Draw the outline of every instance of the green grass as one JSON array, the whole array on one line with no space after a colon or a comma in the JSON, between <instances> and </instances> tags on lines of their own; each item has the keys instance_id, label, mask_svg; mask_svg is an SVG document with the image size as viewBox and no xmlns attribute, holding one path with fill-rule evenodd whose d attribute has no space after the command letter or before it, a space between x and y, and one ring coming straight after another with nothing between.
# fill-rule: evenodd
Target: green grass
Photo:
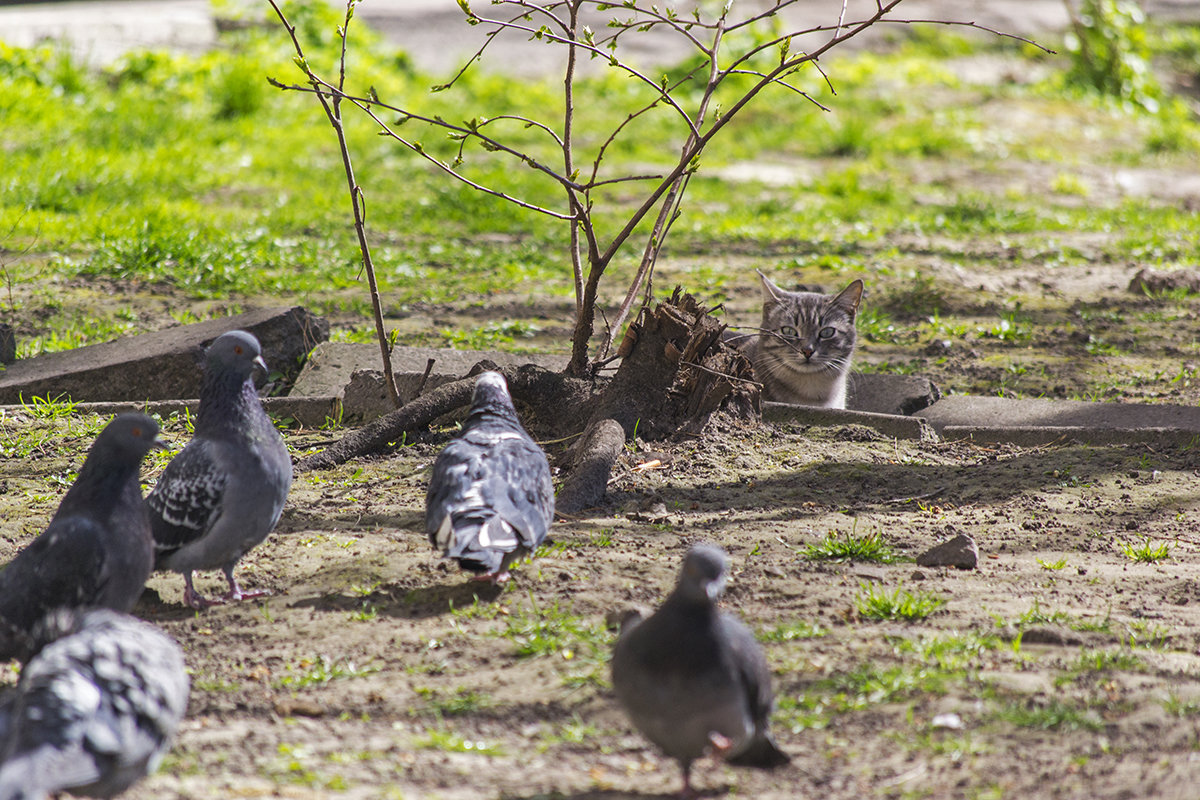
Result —
<instances>
[{"instance_id":1,"label":"green grass","mask_svg":"<svg viewBox=\"0 0 1200 800\"><path fill-rule=\"evenodd\" d=\"M782 692L777 701L777 723L796 732L827 727L834 717L895 703L905 703L922 696L940 696L962 687L983 664L993 663L1002 644L998 638L967 633L959 635L941 635L921 637L917 639L896 638L891 657L864 662L850 670L831 675L812 682L799 692ZM976 687L967 690L977 692Z\"/></svg>"},{"instance_id":2,"label":"green grass","mask_svg":"<svg viewBox=\"0 0 1200 800\"><path fill-rule=\"evenodd\" d=\"M481 755L502 755L504 751L499 745L482 740L469 738L455 731L442 727L429 728L424 735L416 737L413 742L413 746L422 749L429 749L457 753L469 753Z\"/></svg>"},{"instance_id":3,"label":"green grass","mask_svg":"<svg viewBox=\"0 0 1200 800\"><path fill-rule=\"evenodd\" d=\"M380 667L371 665L357 665L353 662L342 659L334 659L324 655L319 655L312 658L306 658L288 667L288 674L276 680L274 684L277 688L298 689L327 684L331 681L365 676L379 671Z\"/></svg>"},{"instance_id":4,"label":"green grass","mask_svg":"<svg viewBox=\"0 0 1200 800\"><path fill-rule=\"evenodd\" d=\"M862 582L854 600L855 609L862 618L872 620L897 620L913 622L920 621L934 613L945 605L945 599L929 592L919 590L915 592L899 587L891 592L870 583Z\"/></svg>"},{"instance_id":5,"label":"green grass","mask_svg":"<svg viewBox=\"0 0 1200 800\"><path fill-rule=\"evenodd\" d=\"M860 561L882 563L892 563L901 559L883 539L881 532L877 529L864 534L859 534L855 531L845 533L829 532L820 542L807 544L800 553L809 560L839 561Z\"/></svg>"},{"instance_id":6,"label":"green grass","mask_svg":"<svg viewBox=\"0 0 1200 800\"><path fill-rule=\"evenodd\" d=\"M817 69L803 69L788 80L832 110L767 95L713 141L693 179L667 245L669 258L689 261L685 287L716 303L736 299L730 266L712 255L750 251L807 279L836 284L865 275L870 291L858 318L864 351L910 348L932 335L981 349L1033 346L1066 327L1007 296L984 308L966 304L955 281L929 277L927 260L970 267L979 241L1012 249L1016 260L1053 271L1088 267L1094 259L1171 268L1200 258L1200 220L1180 205L1137 196L1079 198L1088 187L1058 134L1042 126L1005 127L992 121L1014 108L1022 119L1064 119L1099 133L1085 157L1090 164L1171 169L1200 155L1200 126L1180 103L1163 96L1160 113L1114 106L1064 80L1067 60L1051 63L1001 42L929 35L914 27L895 48L839 57L828 73L835 95ZM0 294L0 318L17 322L22 356L74 347L161 325L129 311L129 303L98 304L110 290L154 304L165 294L178 321L213 318L271 299L361 323L369 312L337 149L322 114L312 98L270 88L263 77L299 81L288 38L276 24L224 31L219 48L198 57L135 51L104 70L92 71L54 47L0 48L0 118L4 119L4 177L0 184L0 274L11 291ZM445 179L415 155L380 139L368 119L350 112L346 128L367 202L381 287L390 316L437 306L468 313L504 298L503 318L436 323L401 335L399 344L566 350L564 321L573 300L565 226ZM561 115L557 78L514 84L488 72L470 73L451 92L429 93L435 82L358 23L351 26L352 92L372 85L386 101L450 119L507 115L557 120ZM576 111L586 130L576 147L593 147L647 94L636 83L604 73L577 85ZM611 173L661 164L679 139L672 114L640 116L606 155ZM538 204L562 204L560 188L504 156L471 147L462 166L472 178ZM998 55L1049 68L1050 78L1036 85L967 86L942 60L966 54ZM336 62L339 9L312 4L290 4L311 62L326 73ZM742 184L718 177L714 169L741 161L809 161L822 164L790 181ZM1156 58L1189 65L1196 38L1185 29L1155 30L1146 42ZM1072 357L1120 360L1128 336L1106 331L1066 343ZM616 228L637 199L632 183L596 193L600 230ZM513 120L505 134L540 158L555 157L547 138ZM928 179L943 163L972 165L992 183ZM1044 176L1031 187L1004 187L1004 165L1024 161ZM863 370L925 371L923 361L885 352ZM603 295L630 275L638 252L634 245L616 257ZM1115 365L1062 393L1102 397ZM407 126L428 152L452 156L456 142ZM370 340L370 326L346 322L335 338ZM1180 296L1174 314L1191 317L1198 298ZM1102 242L1085 253L1070 237L1092 235ZM1007 389L1036 395L1040 387L1022 382Z\"/></svg>"},{"instance_id":7,"label":"green grass","mask_svg":"<svg viewBox=\"0 0 1200 800\"><path fill-rule=\"evenodd\" d=\"M495 615L503 624L503 629L493 629L492 634L509 640L512 644L512 655L517 658L551 658L560 671L563 683L568 686L607 686L606 667L613 634L606 630L602 621L578 615L561 606L557 600L551 603L539 602L530 590L527 604L516 605L503 614Z\"/></svg>"},{"instance_id":8,"label":"green grass","mask_svg":"<svg viewBox=\"0 0 1200 800\"><path fill-rule=\"evenodd\" d=\"M430 713L439 718L469 715L492 706L492 699L485 693L470 689L457 688L450 691L441 691L425 687L419 687L414 691L423 699L422 712Z\"/></svg>"},{"instance_id":9,"label":"green grass","mask_svg":"<svg viewBox=\"0 0 1200 800\"><path fill-rule=\"evenodd\" d=\"M1122 542L1118 543L1121 550L1127 558L1137 563L1156 563L1170 558L1170 544L1166 542L1154 543L1149 537L1145 537L1139 542Z\"/></svg>"},{"instance_id":10,"label":"green grass","mask_svg":"<svg viewBox=\"0 0 1200 800\"><path fill-rule=\"evenodd\" d=\"M1093 713L1062 701L1052 700L1043 704L1036 704L1026 701L1010 701L995 712L996 718L1016 727L1058 731L1058 732L1078 730L1097 731L1104 729L1103 722Z\"/></svg>"}]
</instances>

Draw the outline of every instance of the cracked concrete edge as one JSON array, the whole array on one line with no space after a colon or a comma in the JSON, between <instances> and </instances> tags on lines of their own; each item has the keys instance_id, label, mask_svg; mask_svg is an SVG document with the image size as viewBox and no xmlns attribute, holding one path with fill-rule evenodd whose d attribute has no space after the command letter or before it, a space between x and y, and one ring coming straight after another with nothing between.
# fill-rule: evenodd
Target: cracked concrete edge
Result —
<instances>
[{"instance_id":1,"label":"cracked concrete edge","mask_svg":"<svg viewBox=\"0 0 1200 800\"><path fill-rule=\"evenodd\" d=\"M938 441L938 435L926 420L916 417L840 409L824 408L772 402L762 402L762 418L764 422L797 424L819 426L862 425L892 438L925 441Z\"/></svg>"}]
</instances>

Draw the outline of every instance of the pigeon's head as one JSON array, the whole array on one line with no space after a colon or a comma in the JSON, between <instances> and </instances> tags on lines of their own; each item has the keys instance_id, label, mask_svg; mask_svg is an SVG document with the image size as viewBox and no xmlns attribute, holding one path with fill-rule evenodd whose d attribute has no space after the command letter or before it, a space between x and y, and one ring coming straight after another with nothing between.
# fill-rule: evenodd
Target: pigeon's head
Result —
<instances>
[{"instance_id":1,"label":"pigeon's head","mask_svg":"<svg viewBox=\"0 0 1200 800\"><path fill-rule=\"evenodd\" d=\"M485 409L494 410L498 408L513 409L513 403L504 376L498 372L486 371L479 374L476 380L473 396L472 405L473 409Z\"/></svg>"},{"instance_id":2,"label":"pigeon's head","mask_svg":"<svg viewBox=\"0 0 1200 800\"><path fill-rule=\"evenodd\" d=\"M727 574L727 558L723 550L715 545L701 544L692 547L684 558L678 581L678 590L691 600L702 602L715 602L721 595L725 586Z\"/></svg>"},{"instance_id":3,"label":"pigeon's head","mask_svg":"<svg viewBox=\"0 0 1200 800\"><path fill-rule=\"evenodd\" d=\"M209 369L218 372L231 372L243 378L249 377L256 367L267 372L267 366L261 354L261 346L256 337L246 331L234 330L222 335L212 342L207 351L207 360Z\"/></svg>"},{"instance_id":4,"label":"pigeon's head","mask_svg":"<svg viewBox=\"0 0 1200 800\"><path fill-rule=\"evenodd\" d=\"M165 449L167 445L158 439L159 426L151 417L138 413L127 413L116 416L104 429L93 444L93 451L102 450L107 453L115 454L121 459L138 463L152 449Z\"/></svg>"}]
</instances>

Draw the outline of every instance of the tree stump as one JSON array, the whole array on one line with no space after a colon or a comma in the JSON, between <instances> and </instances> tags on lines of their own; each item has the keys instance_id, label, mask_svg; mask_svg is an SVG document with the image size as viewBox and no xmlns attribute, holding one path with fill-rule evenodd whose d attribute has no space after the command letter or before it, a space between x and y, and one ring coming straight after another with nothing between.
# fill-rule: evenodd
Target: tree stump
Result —
<instances>
[{"instance_id":1,"label":"tree stump","mask_svg":"<svg viewBox=\"0 0 1200 800\"><path fill-rule=\"evenodd\" d=\"M627 438L659 439L682 433L699 433L715 411L723 410L738 418L753 419L759 418L761 385L753 380L752 366L742 353L722 342L723 325L691 295L676 287L670 299L632 322L620 347L621 365L593 408L589 423L612 417L621 425Z\"/></svg>"}]
</instances>

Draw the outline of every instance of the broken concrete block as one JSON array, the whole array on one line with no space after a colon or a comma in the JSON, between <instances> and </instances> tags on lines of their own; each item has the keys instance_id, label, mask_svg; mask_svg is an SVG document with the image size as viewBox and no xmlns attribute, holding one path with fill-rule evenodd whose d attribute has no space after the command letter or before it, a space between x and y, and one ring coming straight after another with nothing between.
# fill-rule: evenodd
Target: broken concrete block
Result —
<instances>
[{"instance_id":1,"label":"broken concrete block","mask_svg":"<svg viewBox=\"0 0 1200 800\"><path fill-rule=\"evenodd\" d=\"M765 422L820 426L843 426L858 425L871 428L886 436L899 439L934 441L938 438L932 429L923 419L895 414L884 414L846 409L833 409L784 403L762 402L762 418Z\"/></svg>"},{"instance_id":2,"label":"broken concrete block","mask_svg":"<svg viewBox=\"0 0 1200 800\"><path fill-rule=\"evenodd\" d=\"M850 373L847 391L847 410L899 415L911 415L932 405L941 398L942 392L927 377L884 373Z\"/></svg>"},{"instance_id":3,"label":"broken concrete block","mask_svg":"<svg viewBox=\"0 0 1200 800\"><path fill-rule=\"evenodd\" d=\"M298 374L303 358L316 344L328 338L329 324L299 307L258 310L70 350L19 360L0 372L0 404L16 404L21 398L66 396L76 401L139 401L198 397L204 347L219 335L235 328L252 332L263 344L263 355L270 368L289 378Z\"/></svg>"},{"instance_id":4,"label":"broken concrete block","mask_svg":"<svg viewBox=\"0 0 1200 800\"><path fill-rule=\"evenodd\" d=\"M290 396L341 396L345 421L365 422L394 410L383 381L380 349L374 344L324 342L314 349L290 392ZM500 351L455 350L421 347L396 347L390 355L398 393L402 401L411 400L420 391L427 392L466 375L474 365L488 359L499 366L514 366L531 363L553 370L564 370L568 356L536 354L519 354ZM435 362L428 376L424 373L431 358Z\"/></svg>"}]
</instances>

